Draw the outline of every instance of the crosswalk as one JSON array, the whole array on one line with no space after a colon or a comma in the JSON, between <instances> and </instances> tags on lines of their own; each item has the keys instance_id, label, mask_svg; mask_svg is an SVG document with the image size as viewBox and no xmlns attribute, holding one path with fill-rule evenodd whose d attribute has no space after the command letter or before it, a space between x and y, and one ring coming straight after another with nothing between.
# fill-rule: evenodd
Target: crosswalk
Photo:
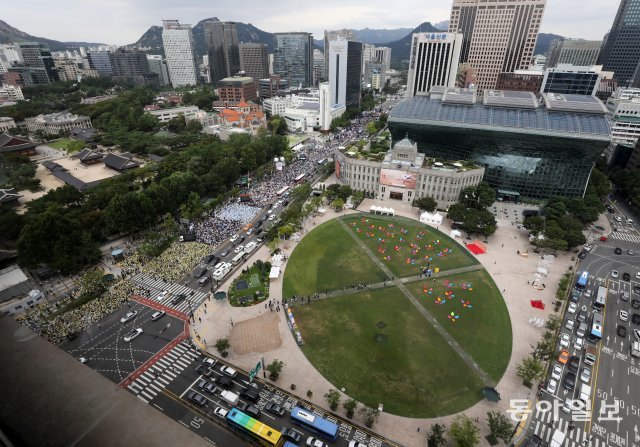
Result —
<instances>
[{"instance_id":1,"label":"crosswalk","mask_svg":"<svg viewBox=\"0 0 640 447\"><path fill-rule=\"evenodd\" d=\"M626 233L620 232L612 232L609 237L613 239L621 240L629 242L638 243L640 244L640 236L635 234Z\"/></svg>"},{"instance_id":2,"label":"crosswalk","mask_svg":"<svg viewBox=\"0 0 640 447\"><path fill-rule=\"evenodd\" d=\"M135 380L126 387L144 402L148 403L170 383L186 368L196 359L199 357L199 353L186 341L182 341L166 354L158 360Z\"/></svg>"},{"instance_id":3,"label":"crosswalk","mask_svg":"<svg viewBox=\"0 0 640 447\"><path fill-rule=\"evenodd\" d=\"M551 439L553 434L556 429L563 431L566 435L566 439L563 446L568 447L579 447L584 445L585 441L591 439L587 444L591 447L606 447L607 442L596 436L590 436L590 434L584 431L584 423L580 422L575 422L575 427L572 431L568 429L569 421L558 415L559 409L556 409L556 415L554 419L554 411L550 409L547 412L540 408L537 408L533 419L530 424L533 428L533 432L548 444Z\"/></svg>"},{"instance_id":4,"label":"crosswalk","mask_svg":"<svg viewBox=\"0 0 640 447\"><path fill-rule=\"evenodd\" d=\"M208 298L208 294L201 292L180 284L164 282L162 279L156 279L150 274L140 273L131 278L131 281L143 288L151 291L149 299L156 300L162 291L166 290L170 293L166 298L161 301L163 305L174 309L188 315L191 311L195 311L199 306L203 302ZM170 302L172 297L180 294L185 295L186 299L175 305Z\"/></svg>"}]
</instances>

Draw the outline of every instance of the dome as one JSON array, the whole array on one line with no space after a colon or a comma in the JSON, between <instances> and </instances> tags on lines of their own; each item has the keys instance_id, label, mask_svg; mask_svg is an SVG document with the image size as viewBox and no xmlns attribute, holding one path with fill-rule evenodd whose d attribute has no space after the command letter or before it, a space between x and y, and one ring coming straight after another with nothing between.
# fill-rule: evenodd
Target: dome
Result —
<instances>
[{"instance_id":1,"label":"dome","mask_svg":"<svg viewBox=\"0 0 640 447\"><path fill-rule=\"evenodd\" d=\"M417 144L409 139L408 134L403 138L403 139L395 143L394 148L394 149L399 150L397 149L403 150L401 149L410 150L416 150L417 148Z\"/></svg>"}]
</instances>

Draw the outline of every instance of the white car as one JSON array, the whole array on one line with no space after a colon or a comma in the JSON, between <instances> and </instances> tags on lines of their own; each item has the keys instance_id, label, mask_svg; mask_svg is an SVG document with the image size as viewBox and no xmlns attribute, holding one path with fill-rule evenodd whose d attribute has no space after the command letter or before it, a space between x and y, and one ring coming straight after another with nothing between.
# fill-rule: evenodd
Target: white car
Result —
<instances>
[{"instance_id":1,"label":"white car","mask_svg":"<svg viewBox=\"0 0 640 447\"><path fill-rule=\"evenodd\" d=\"M591 369L587 367L584 367L580 376L580 380L583 382L588 384L590 382L591 378Z\"/></svg>"},{"instance_id":2,"label":"white car","mask_svg":"<svg viewBox=\"0 0 640 447\"><path fill-rule=\"evenodd\" d=\"M573 331L573 330L575 326L575 321L570 319L568 319L565 324L565 329L566 327L569 331Z\"/></svg>"},{"instance_id":3,"label":"white car","mask_svg":"<svg viewBox=\"0 0 640 447\"><path fill-rule=\"evenodd\" d=\"M612 270L611 275L612 278L618 278L619 276L619 275L618 271L614 270Z\"/></svg>"},{"instance_id":4,"label":"white car","mask_svg":"<svg viewBox=\"0 0 640 447\"><path fill-rule=\"evenodd\" d=\"M234 243L239 237L237 234L235 235L234 235L230 238L230 242Z\"/></svg>"},{"instance_id":5,"label":"white car","mask_svg":"<svg viewBox=\"0 0 640 447\"><path fill-rule=\"evenodd\" d=\"M312 436L307 438L306 442L306 446L311 447L326 447L328 446L324 442L319 439Z\"/></svg>"},{"instance_id":6,"label":"white car","mask_svg":"<svg viewBox=\"0 0 640 447\"><path fill-rule=\"evenodd\" d=\"M561 408L564 413L569 414L571 413L572 407L572 399L566 397Z\"/></svg>"},{"instance_id":7,"label":"white car","mask_svg":"<svg viewBox=\"0 0 640 447\"><path fill-rule=\"evenodd\" d=\"M244 246L242 245L237 246L234 250L234 253L238 254L239 253L243 251L244 250Z\"/></svg>"},{"instance_id":8,"label":"white car","mask_svg":"<svg viewBox=\"0 0 640 447\"><path fill-rule=\"evenodd\" d=\"M574 314L576 312L577 308L577 303L573 302L571 302L568 307L568 312L572 314Z\"/></svg>"},{"instance_id":9,"label":"white car","mask_svg":"<svg viewBox=\"0 0 640 447\"><path fill-rule=\"evenodd\" d=\"M367 447L367 445L354 440L353 440L349 442L348 447Z\"/></svg>"},{"instance_id":10,"label":"white car","mask_svg":"<svg viewBox=\"0 0 640 447\"><path fill-rule=\"evenodd\" d=\"M636 272L635 277L636 279L640 279L640 271L638 272Z\"/></svg>"},{"instance_id":11,"label":"white car","mask_svg":"<svg viewBox=\"0 0 640 447\"><path fill-rule=\"evenodd\" d=\"M120 322L124 324L134 319L138 314L138 312L136 311L129 311L125 316L121 318Z\"/></svg>"},{"instance_id":12,"label":"white car","mask_svg":"<svg viewBox=\"0 0 640 447\"><path fill-rule=\"evenodd\" d=\"M587 290L584 294L585 297L589 299L590 297L591 299L592 294L592 290Z\"/></svg>"},{"instance_id":13,"label":"white car","mask_svg":"<svg viewBox=\"0 0 640 447\"><path fill-rule=\"evenodd\" d=\"M214 409L214 414L218 416L223 419L225 419L228 413L228 410L227 410L222 407L216 407L215 411Z\"/></svg>"},{"instance_id":14,"label":"white car","mask_svg":"<svg viewBox=\"0 0 640 447\"><path fill-rule=\"evenodd\" d=\"M268 219L269 221L273 221L275 219L275 215L271 214L273 215L270 215Z\"/></svg>"},{"instance_id":15,"label":"white car","mask_svg":"<svg viewBox=\"0 0 640 447\"><path fill-rule=\"evenodd\" d=\"M589 252L593 249L593 246L591 245L585 245L583 248L584 251Z\"/></svg>"},{"instance_id":16,"label":"white car","mask_svg":"<svg viewBox=\"0 0 640 447\"><path fill-rule=\"evenodd\" d=\"M230 367L225 365L220 368L220 372L229 377L232 378L236 377L237 373L238 372L234 369Z\"/></svg>"},{"instance_id":17,"label":"white car","mask_svg":"<svg viewBox=\"0 0 640 447\"><path fill-rule=\"evenodd\" d=\"M619 313L619 318L620 320L625 322L628 321L628 314L626 311L622 310L620 310Z\"/></svg>"},{"instance_id":18,"label":"white car","mask_svg":"<svg viewBox=\"0 0 640 447\"><path fill-rule=\"evenodd\" d=\"M574 340L574 348L579 351L582 350L582 349L584 345L584 339L581 337L579 337Z\"/></svg>"},{"instance_id":19,"label":"white car","mask_svg":"<svg viewBox=\"0 0 640 447\"><path fill-rule=\"evenodd\" d=\"M170 293L166 290L162 291L158 297L157 296L157 301L161 301L165 299L169 294Z\"/></svg>"},{"instance_id":20,"label":"white car","mask_svg":"<svg viewBox=\"0 0 640 447\"><path fill-rule=\"evenodd\" d=\"M568 348L570 344L570 338L569 334L563 333L562 333L560 337L560 346L563 348Z\"/></svg>"},{"instance_id":21,"label":"white car","mask_svg":"<svg viewBox=\"0 0 640 447\"><path fill-rule=\"evenodd\" d=\"M636 329L633 329L633 334L636 341L640 342L640 330Z\"/></svg>"},{"instance_id":22,"label":"white car","mask_svg":"<svg viewBox=\"0 0 640 447\"><path fill-rule=\"evenodd\" d=\"M131 332L124 337L124 341L126 342L130 342L141 334L143 333L143 332L142 328L137 328Z\"/></svg>"},{"instance_id":23,"label":"white car","mask_svg":"<svg viewBox=\"0 0 640 447\"><path fill-rule=\"evenodd\" d=\"M267 209L267 214L270 215L273 213L274 209L269 209L268 211Z\"/></svg>"},{"instance_id":24,"label":"white car","mask_svg":"<svg viewBox=\"0 0 640 447\"><path fill-rule=\"evenodd\" d=\"M633 225L634 223L633 219L629 218L626 219L628 220L626 220L628 224Z\"/></svg>"},{"instance_id":25,"label":"white car","mask_svg":"<svg viewBox=\"0 0 640 447\"><path fill-rule=\"evenodd\" d=\"M156 311L151 315L151 319L152 321L156 321L163 317L165 315L165 311Z\"/></svg>"},{"instance_id":26,"label":"white car","mask_svg":"<svg viewBox=\"0 0 640 447\"><path fill-rule=\"evenodd\" d=\"M556 380L552 379L551 378L548 382L547 389L548 392L554 395L556 395L555 394L557 390L557 386L558 382Z\"/></svg>"},{"instance_id":27,"label":"white car","mask_svg":"<svg viewBox=\"0 0 640 447\"><path fill-rule=\"evenodd\" d=\"M560 380L562 375L562 369L563 371L562 365L558 364L555 364L552 370L552 371L551 375L554 380Z\"/></svg>"}]
</instances>

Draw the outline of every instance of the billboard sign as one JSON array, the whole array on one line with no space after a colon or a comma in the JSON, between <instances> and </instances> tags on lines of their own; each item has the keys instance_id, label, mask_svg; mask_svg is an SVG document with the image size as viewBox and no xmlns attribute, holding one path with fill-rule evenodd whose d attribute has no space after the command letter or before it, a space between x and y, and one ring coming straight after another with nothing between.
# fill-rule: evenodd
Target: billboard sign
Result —
<instances>
[{"instance_id":1,"label":"billboard sign","mask_svg":"<svg viewBox=\"0 0 640 447\"><path fill-rule=\"evenodd\" d=\"M380 176L380 183L383 185L412 189L415 189L417 182L417 174L405 171L388 169L381 169Z\"/></svg>"}]
</instances>

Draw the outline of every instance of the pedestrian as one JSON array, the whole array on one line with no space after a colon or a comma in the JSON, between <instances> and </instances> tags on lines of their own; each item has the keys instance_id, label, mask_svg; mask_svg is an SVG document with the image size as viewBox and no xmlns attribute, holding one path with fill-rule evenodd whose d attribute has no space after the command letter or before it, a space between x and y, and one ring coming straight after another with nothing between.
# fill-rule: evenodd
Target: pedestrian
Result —
<instances>
[{"instance_id":1,"label":"pedestrian","mask_svg":"<svg viewBox=\"0 0 640 447\"><path fill-rule=\"evenodd\" d=\"M267 307L267 303L265 303L265 310Z\"/></svg>"},{"instance_id":2,"label":"pedestrian","mask_svg":"<svg viewBox=\"0 0 640 447\"><path fill-rule=\"evenodd\" d=\"M417 430L417 432L420 432L420 427L418 427Z\"/></svg>"},{"instance_id":3,"label":"pedestrian","mask_svg":"<svg viewBox=\"0 0 640 447\"><path fill-rule=\"evenodd\" d=\"M503 242L501 246L504 247L504 243Z\"/></svg>"}]
</instances>

